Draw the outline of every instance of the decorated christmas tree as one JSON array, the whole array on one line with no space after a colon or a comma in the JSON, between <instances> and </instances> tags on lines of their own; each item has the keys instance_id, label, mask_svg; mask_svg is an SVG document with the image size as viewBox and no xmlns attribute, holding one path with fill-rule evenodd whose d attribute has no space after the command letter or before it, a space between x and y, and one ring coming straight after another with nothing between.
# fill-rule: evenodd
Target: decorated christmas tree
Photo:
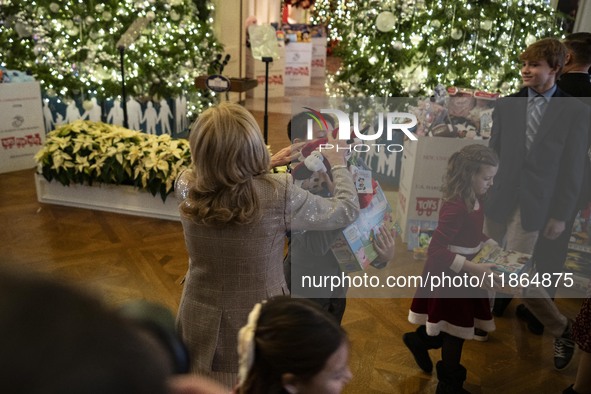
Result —
<instances>
[{"instance_id":1,"label":"decorated christmas tree","mask_svg":"<svg viewBox=\"0 0 591 394\"><path fill-rule=\"evenodd\" d=\"M332 96L415 96L430 93L439 84L506 93L516 89L520 84L518 56L528 44L545 37L561 37L562 33L557 28L557 16L546 0L363 0L359 1L337 0L318 0L315 4L315 12L313 22L325 24L328 28L331 39L337 41L337 54L342 58L342 66L338 73L329 79L327 89Z\"/></svg>"},{"instance_id":2,"label":"decorated christmas tree","mask_svg":"<svg viewBox=\"0 0 591 394\"><path fill-rule=\"evenodd\" d=\"M208 66L220 49L214 38L211 26L213 7L209 1L195 0L31 0L4 0L0 5L0 66L32 74L41 84L45 96L52 97L86 99L96 96L99 100L114 99L121 95L121 53L117 45L122 36L131 27L141 27L130 34L135 39L124 51L126 95L156 99L186 95L188 99L188 114L197 113L214 99L209 93L197 91L193 85L194 78L207 72Z\"/></svg>"}]
</instances>

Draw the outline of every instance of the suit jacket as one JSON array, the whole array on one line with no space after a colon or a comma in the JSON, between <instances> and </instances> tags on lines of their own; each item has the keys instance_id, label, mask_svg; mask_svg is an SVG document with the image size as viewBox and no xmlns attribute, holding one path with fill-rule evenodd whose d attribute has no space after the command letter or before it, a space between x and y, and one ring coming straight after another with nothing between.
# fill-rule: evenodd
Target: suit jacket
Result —
<instances>
[{"instance_id":1,"label":"suit jacket","mask_svg":"<svg viewBox=\"0 0 591 394\"><path fill-rule=\"evenodd\" d=\"M584 102L587 106L591 107L591 77L589 74L581 73L566 73L561 76L557 83L558 87L572 96L578 98ZM583 189L580 196L578 208L583 210L591 200L591 162L589 159L586 163L584 178ZM589 127L589 142L591 145L591 127ZM591 118L588 123L591 124Z\"/></svg>"},{"instance_id":2,"label":"suit jacket","mask_svg":"<svg viewBox=\"0 0 591 394\"><path fill-rule=\"evenodd\" d=\"M498 171L485 203L485 215L497 223L506 223L518 205L521 210L522 227L527 231L538 231L542 229L549 218L566 221L573 215L581 189L588 144L589 110L583 103L558 89L547 105L537 134L529 151L525 147L526 137L527 87L515 94L498 100L493 113L493 124L489 146L499 154L500 163Z\"/></svg>"},{"instance_id":3,"label":"suit jacket","mask_svg":"<svg viewBox=\"0 0 591 394\"><path fill-rule=\"evenodd\" d=\"M591 98L591 77L589 74L579 73L567 73L562 75L557 82L558 87L570 95L574 97L582 97ZM587 101L588 104L588 98Z\"/></svg>"},{"instance_id":4,"label":"suit jacket","mask_svg":"<svg viewBox=\"0 0 591 394\"><path fill-rule=\"evenodd\" d=\"M256 303L277 295L290 294L285 281L282 262L283 258L285 234L289 230L329 230L345 227L357 218L359 207L357 194L350 172L345 167L332 170L335 181L335 195L332 199L316 196L294 185L289 174L270 174L254 177L254 185L261 205L262 217L260 221L246 225L207 226L194 222L191 217L181 213L185 241L189 256L189 268L187 273L177 319L177 327L190 352L193 370L200 373L217 372L236 373L238 369L237 336L239 329L246 324L248 315ZM192 180L191 171L184 171L175 184L175 192L181 203L187 196Z\"/></svg>"}]
</instances>

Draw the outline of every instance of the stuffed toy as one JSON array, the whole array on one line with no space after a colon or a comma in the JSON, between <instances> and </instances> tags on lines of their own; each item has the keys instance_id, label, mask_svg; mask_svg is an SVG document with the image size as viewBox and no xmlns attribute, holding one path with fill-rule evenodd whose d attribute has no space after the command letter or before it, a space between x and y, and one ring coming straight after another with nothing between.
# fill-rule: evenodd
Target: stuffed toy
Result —
<instances>
[{"instance_id":1,"label":"stuffed toy","mask_svg":"<svg viewBox=\"0 0 591 394\"><path fill-rule=\"evenodd\" d=\"M331 196L333 191L332 182L333 181L330 164L326 158L317 150L320 145L327 143L327 138L321 138L309 142L300 150L300 161L292 170L292 176L296 184L314 194L326 196ZM357 193L361 209L368 207L377 191L378 183L372 178L371 182L372 192ZM355 182L358 175L358 168L354 165L349 165L349 170L352 174ZM347 155L346 160L349 161L351 154ZM335 129L334 134L338 133L338 129Z\"/></svg>"}]
</instances>

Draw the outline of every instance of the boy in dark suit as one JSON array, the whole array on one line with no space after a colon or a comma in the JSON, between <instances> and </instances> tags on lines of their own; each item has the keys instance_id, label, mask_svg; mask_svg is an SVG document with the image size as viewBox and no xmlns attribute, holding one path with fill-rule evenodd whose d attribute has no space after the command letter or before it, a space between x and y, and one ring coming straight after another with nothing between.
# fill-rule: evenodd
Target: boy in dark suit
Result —
<instances>
[{"instance_id":1,"label":"boy in dark suit","mask_svg":"<svg viewBox=\"0 0 591 394\"><path fill-rule=\"evenodd\" d=\"M552 240L564 232L567 222L574 213L582 184L588 144L588 131L589 109L577 99L571 98L555 85L565 63L567 49L558 39L546 38L531 44L521 55L523 88L517 93L498 101L494 112L491 138L489 145L500 156L500 167L493 186L490 190L485 206L485 233L508 249L531 254L539 235ZM503 310L507 303L495 302L494 312L497 316L502 315Z\"/></svg>"},{"instance_id":2,"label":"boy in dark suit","mask_svg":"<svg viewBox=\"0 0 591 394\"><path fill-rule=\"evenodd\" d=\"M517 316L526 320L531 332L541 333L545 325L547 330L555 336L554 345L554 359L555 367L560 370L568 366L574 353L574 342L571 337L569 320L557 310L550 297L554 297L557 287L554 282L553 286L545 287L549 297L524 299L526 305L518 305L517 310ZM560 89L575 97L578 97L591 108L591 80L587 70L591 67L591 33L584 33L580 32L567 36L564 43L568 50L564 71L557 83ZM536 243L533 255L537 272L541 274L562 273L568 250L569 240L577 212L587 206L591 200L591 169L590 162L586 160L583 179L583 185L576 208L571 217L567 220L564 232L554 239L540 237Z\"/></svg>"}]
</instances>

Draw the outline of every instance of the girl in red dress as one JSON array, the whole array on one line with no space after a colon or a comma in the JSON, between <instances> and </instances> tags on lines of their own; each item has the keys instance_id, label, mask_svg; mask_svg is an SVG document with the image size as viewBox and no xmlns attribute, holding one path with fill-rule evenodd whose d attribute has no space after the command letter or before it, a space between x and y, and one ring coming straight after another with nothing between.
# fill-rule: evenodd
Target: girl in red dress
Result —
<instances>
[{"instance_id":1,"label":"girl in red dress","mask_svg":"<svg viewBox=\"0 0 591 394\"><path fill-rule=\"evenodd\" d=\"M442 349L442 359L437 365L438 384L436 393L466 393L462 386L466 378L466 370L460 363L464 339L473 339L475 328L489 332L495 329L487 291L473 285L476 278L466 285L466 280L475 275L479 279L486 277L490 283L493 264L476 264L471 261L485 243L496 243L482 233L484 217L481 199L492 184L498 165L498 159L494 151L485 146L476 144L464 147L450 157L442 189L443 203L440 211L438 224L428 248L428 256L423 273L423 278L448 277L450 282L432 289L430 282L417 289L409 313L409 322L421 325L415 332L404 334L403 341L412 353L418 365L426 372L431 372L433 365L428 353L429 349ZM465 279L462 286L460 279Z\"/></svg>"}]
</instances>

